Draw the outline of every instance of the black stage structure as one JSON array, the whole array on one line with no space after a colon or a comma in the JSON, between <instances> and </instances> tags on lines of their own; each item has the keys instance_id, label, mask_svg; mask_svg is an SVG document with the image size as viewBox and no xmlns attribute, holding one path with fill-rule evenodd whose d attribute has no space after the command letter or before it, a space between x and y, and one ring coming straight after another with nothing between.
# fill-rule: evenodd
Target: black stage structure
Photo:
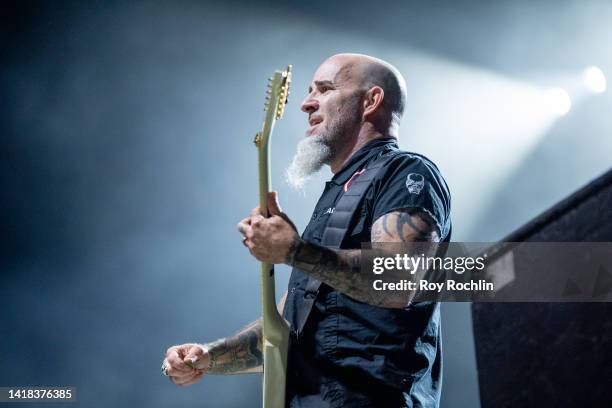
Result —
<instances>
[{"instance_id":1,"label":"black stage structure","mask_svg":"<svg viewBox=\"0 0 612 408\"><path fill-rule=\"evenodd\" d=\"M472 305L473 324L481 403L481 408L526 407L612 407L612 303L481 303L477 302ZM502 242L612 242L612 169L506 237ZM603 272L608 276L612 267ZM517 279L521 278L517 269Z\"/></svg>"}]
</instances>

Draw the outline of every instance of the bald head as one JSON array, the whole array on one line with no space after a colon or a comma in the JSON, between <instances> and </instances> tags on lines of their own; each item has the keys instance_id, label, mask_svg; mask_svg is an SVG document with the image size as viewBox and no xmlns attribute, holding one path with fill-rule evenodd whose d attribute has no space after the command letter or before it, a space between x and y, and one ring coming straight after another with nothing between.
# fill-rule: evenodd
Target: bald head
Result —
<instances>
[{"instance_id":1,"label":"bald head","mask_svg":"<svg viewBox=\"0 0 612 408\"><path fill-rule=\"evenodd\" d=\"M384 95L382 105L382 118L390 125L398 126L404 111L406 98L406 87L404 78L398 70L392 65L387 62L377 58L361 54L350 54L346 53L332 56L325 62L332 62L340 66L337 72L335 81L348 81L366 90L376 86L382 88Z\"/></svg>"},{"instance_id":2,"label":"bald head","mask_svg":"<svg viewBox=\"0 0 612 408\"><path fill-rule=\"evenodd\" d=\"M383 137L398 137L400 120L404 110L406 96L404 79L397 69L385 61L365 55L355 54L338 54L329 58L318 67L308 88L308 93L301 104L301 110L308 114L308 128L305 133L307 137L300 142L298 151L288 171L288 178L293 185L300 185L308 175L319 169L324 164L329 164L333 173L338 171L353 154L372 140Z\"/></svg>"}]
</instances>

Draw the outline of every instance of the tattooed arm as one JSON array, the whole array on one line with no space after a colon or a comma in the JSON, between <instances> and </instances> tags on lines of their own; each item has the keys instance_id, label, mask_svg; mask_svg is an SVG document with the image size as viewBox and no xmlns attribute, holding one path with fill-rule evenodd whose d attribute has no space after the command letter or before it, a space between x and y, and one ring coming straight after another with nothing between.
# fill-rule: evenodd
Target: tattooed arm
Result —
<instances>
[{"instance_id":1,"label":"tattooed arm","mask_svg":"<svg viewBox=\"0 0 612 408\"><path fill-rule=\"evenodd\" d=\"M292 245L287 257L286 263L296 267L332 287L336 290L355 299L372 305L393 308L402 308L408 305L415 293L408 291L375 291L372 287L373 280L378 279L374 274L361 271L361 250L341 250L328 248L304 241L296 234ZM436 243L440 241L439 233L435 223L429 215L422 211L411 209L393 211L378 218L372 226L371 239L372 243L394 243L427 242ZM385 278L391 281L406 278L406 271L394 271L385 272ZM430 252L435 252L435 245L429 245Z\"/></svg>"},{"instance_id":2,"label":"tattooed arm","mask_svg":"<svg viewBox=\"0 0 612 408\"><path fill-rule=\"evenodd\" d=\"M262 371L263 358L262 349L262 340L263 336L262 327L262 320L260 319L245 327L233 336L218 340L204 345L209 357L209 365L208 374L236 374L258 372Z\"/></svg>"},{"instance_id":3,"label":"tattooed arm","mask_svg":"<svg viewBox=\"0 0 612 408\"><path fill-rule=\"evenodd\" d=\"M262 319L258 319L241 330L233 336L218 340L204 345L208 352L209 359L209 365L208 374L217 374L224 375L262 372L263 364L263 349L262 345L263 333ZM282 315L287 294L286 292L279 302L278 306L279 312Z\"/></svg>"}]
</instances>

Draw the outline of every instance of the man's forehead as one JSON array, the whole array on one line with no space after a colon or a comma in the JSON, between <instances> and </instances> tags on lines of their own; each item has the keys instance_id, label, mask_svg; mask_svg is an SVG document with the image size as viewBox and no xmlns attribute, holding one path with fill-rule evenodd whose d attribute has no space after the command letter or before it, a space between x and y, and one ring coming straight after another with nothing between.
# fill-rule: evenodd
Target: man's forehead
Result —
<instances>
[{"instance_id":1,"label":"man's forehead","mask_svg":"<svg viewBox=\"0 0 612 408\"><path fill-rule=\"evenodd\" d=\"M348 58L332 57L322 63L317 69L313 77L313 82L322 81L330 81L336 83L349 81L354 76L355 72L356 64L349 59Z\"/></svg>"},{"instance_id":2,"label":"man's forehead","mask_svg":"<svg viewBox=\"0 0 612 408\"><path fill-rule=\"evenodd\" d=\"M313 77L313 81L333 81L338 73L342 68L343 64L335 60L327 60L321 64L317 69Z\"/></svg>"}]
</instances>

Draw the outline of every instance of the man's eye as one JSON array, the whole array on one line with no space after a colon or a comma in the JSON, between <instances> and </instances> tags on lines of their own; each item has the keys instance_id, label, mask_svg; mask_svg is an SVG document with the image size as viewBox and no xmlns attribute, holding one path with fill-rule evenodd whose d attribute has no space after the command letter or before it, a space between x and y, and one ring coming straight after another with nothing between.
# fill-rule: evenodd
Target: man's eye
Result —
<instances>
[{"instance_id":1,"label":"man's eye","mask_svg":"<svg viewBox=\"0 0 612 408\"><path fill-rule=\"evenodd\" d=\"M321 93L325 93L331 89L332 88L326 87L321 87L320 90Z\"/></svg>"}]
</instances>

